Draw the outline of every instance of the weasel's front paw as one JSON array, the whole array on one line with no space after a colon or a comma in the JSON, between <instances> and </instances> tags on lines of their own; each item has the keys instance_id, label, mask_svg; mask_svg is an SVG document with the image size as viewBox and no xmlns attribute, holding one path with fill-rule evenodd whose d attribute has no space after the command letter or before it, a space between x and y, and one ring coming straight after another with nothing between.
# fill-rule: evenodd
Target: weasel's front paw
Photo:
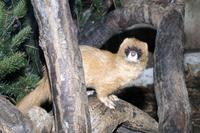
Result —
<instances>
[{"instance_id":1,"label":"weasel's front paw","mask_svg":"<svg viewBox=\"0 0 200 133\"><path fill-rule=\"evenodd\" d=\"M115 95L111 94L113 95L109 95L109 99L113 101L119 101L119 98Z\"/></svg>"},{"instance_id":2,"label":"weasel's front paw","mask_svg":"<svg viewBox=\"0 0 200 133\"><path fill-rule=\"evenodd\" d=\"M116 104L115 106L114 101L118 101L119 100L117 96L113 95L111 95L107 97L99 97L99 100L103 103L105 103L103 104L111 109L115 109Z\"/></svg>"}]
</instances>

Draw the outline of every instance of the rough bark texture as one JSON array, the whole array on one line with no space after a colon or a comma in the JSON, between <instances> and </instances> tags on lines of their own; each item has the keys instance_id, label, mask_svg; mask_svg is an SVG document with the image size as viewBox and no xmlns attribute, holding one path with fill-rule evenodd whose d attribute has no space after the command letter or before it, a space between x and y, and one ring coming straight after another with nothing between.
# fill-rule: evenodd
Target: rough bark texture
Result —
<instances>
[{"instance_id":1,"label":"rough bark texture","mask_svg":"<svg viewBox=\"0 0 200 133\"><path fill-rule=\"evenodd\" d=\"M176 3L169 3L171 4L161 2L161 4L158 4L157 1L162 1L160 0L153 1L151 0L129 0L127 1L125 0L123 7L124 8L117 9L113 11L108 14L98 22L93 25L87 26L79 33L79 44L92 45L90 46L100 47L110 38L114 35L122 32L132 28L136 28L139 27L134 25L141 24L145 24L151 27L158 28L158 27L163 16L169 11L175 8L181 12L183 11L184 4L182 2L176 1L174 2Z\"/></svg>"},{"instance_id":2,"label":"rough bark texture","mask_svg":"<svg viewBox=\"0 0 200 133\"><path fill-rule=\"evenodd\" d=\"M154 84L156 97L158 106L159 128L159 132L164 133L187 133L191 132L191 111L188 96L187 89L185 84L183 68L183 43L184 37L183 26L183 22L181 14L175 10L171 10L166 16L164 16L158 29L156 40L156 46L154 56L154 77L155 79Z\"/></svg>"},{"instance_id":3,"label":"rough bark texture","mask_svg":"<svg viewBox=\"0 0 200 133\"><path fill-rule=\"evenodd\" d=\"M55 133L54 118L52 113L47 113L47 111L42 108L35 106L34 107L30 109L27 113L28 118L31 120L35 128L35 130L36 128L38 132L36 133Z\"/></svg>"},{"instance_id":4,"label":"rough bark texture","mask_svg":"<svg viewBox=\"0 0 200 133\"><path fill-rule=\"evenodd\" d=\"M105 16L101 21L80 34L79 39L80 44L85 44L100 47L113 35L124 31L137 24L144 23L158 29L158 33L156 41L155 62L155 71L154 75L155 81L155 89L158 106L159 128L159 132L170 133L183 133L190 132L191 128L190 117L190 109L187 91L184 79L182 58L183 46L183 24L180 12L171 9L175 8L181 12L183 11L182 0L175 0L175 4L169 0L154 0L154 2L146 0L124 0L124 4L122 9L117 9ZM87 100L84 89L85 90L81 63L80 60L80 53L77 47L76 35L69 10L68 3L62 0L58 2L53 0L47 1L32 0L40 30L40 44L44 51L47 64L50 75L50 79L53 93L56 127L57 132L89 132L90 127L89 124L87 126L88 119ZM115 110L109 110L105 108L93 98L90 109L93 123L92 128L92 132L110 132L114 130L118 124L125 122L130 128L136 128L140 131L147 132L157 132L157 123L143 112L120 101ZM5 129L5 127L1 125L0 129ZM6 127L10 133L12 129ZM128 2L134 3L130 5ZM0 117L4 120L5 117ZM4 111L3 114L8 113Z\"/></svg>"},{"instance_id":5,"label":"rough bark texture","mask_svg":"<svg viewBox=\"0 0 200 133\"><path fill-rule=\"evenodd\" d=\"M33 126L30 120L22 115L22 113L16 109L14 105L13 105L7 100L0 96L0 133L34 133L37 131L33 129Z\"/></svg>"},{"instance_id":6,"label":"rough bark texture","mask_svg":"<svg viewBox=\"0 0 200 133\"><path fill-rule=\"evenodd\" d=\"M121 123L124 127L119 127L119 129L117 129L117 132L125 129L130 132L133 131L139 131L147 133L157 133L158 131L158 123L152 118L141 110L136 107L131 105L124 101L120 100L117 105L116 109L114 110L109 109L102 104L99 100L94 97L90 97L89 100L89 105L90 105L89 109L91 116L92 129L92 133L109 133L113 132ZM30 110L29 109L28 115L29 117L32 121L35 126L36 127L40 129L52 129L52 124L49 124L49 122L53 123L53 117L45 111L39 107L35 107ZM39 115L34 115L36 113ZM44 123L48 123L48 124L44 124ZM46 121L43 120L45 119Z\"/></svg>"},{"instance_id":7,"label":"rough bark texture","mask_svg":"<svg viewBox=\"0 0 200 133\"><path fill-rule=\"evenodd\" d=\"M155 63L155 71L154 78L156 79L155 83L156 99L157 97L158 106L159 128L159 132L169 133L174 132L190 132L191 128L190 113L191 113L187 91L185 84L184 76L183 71L183 59L182 55L183 51L183 20L182 20L184 5L182 0L168 1L159 0L151 1L137 1L132 0L128 1L124 1L124 8L115 10L111 12L106 16L98 23L98 22L92 26L87 31L81 32L79 40L80 44L84 44L91 45L96 47L100 47L112 36L123 31L128 29L133 26L140 23L144 23L152 26L158 30L157 38L156 42Z\"/></svg>"},{"instance_id":8,"label":"rough bark texture","mask_svg":"<svg viewBox=\"0 0 200 133\"><path fill-rule=\"evenodd\" d=\"M77 37L76 30L74 24L72 20L69 6L68 1L64 0L58 0L60 1L52 0L42 0L44 1L36 0L31 0L34 8L35 16L39 26L40 40L40 45L44 53L49 75L50 80L51 84L51 89L53 97L53 105L56 125L55 126L56 132L68 132L72 133L74 132L78 133L83 132L90 132L90 123L88 105L88 100L86 94L86 90L84 81L84 77L81 58L80 53L77 42Z\"/></svg>"},{"instance_id":9,"label":"rough bark texture","mask_svg":"<svg viewBox=\"0 0 200 133\"><path fill-rule=\"evenodd\" d=\"M117 127L119 125L123 123L124 124L131 129L148 133L154 133L158 132L157 128L158 128L157 122L153 119L147 114L142 111L136 107L129 104L128 103L121 100L119 102L118 100L116 105L117 105L115 110L111 110L106 107L95 98L91 96L90 101L90 109L92 128L92 133L110 133L114 131Z\"/></svg>"}]
</instances>

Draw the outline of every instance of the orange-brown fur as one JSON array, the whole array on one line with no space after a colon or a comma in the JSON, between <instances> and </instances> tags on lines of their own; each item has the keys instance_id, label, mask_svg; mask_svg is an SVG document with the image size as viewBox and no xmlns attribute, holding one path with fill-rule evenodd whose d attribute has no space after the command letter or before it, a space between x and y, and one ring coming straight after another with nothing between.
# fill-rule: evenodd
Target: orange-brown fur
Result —
<instances>
[{"instance_id":1,"label":"orange-brown fur","mask_svg":"<svg viewBox=\"0 0 200 133\"><path fill-rule=\"evenodd\" d=\"M102 102L107 106L114 109L114 105L113 101L118 100L116 96L111 94L116 90L127 87L132 85L132 81L136 79L140 75L144 69L147 63L148 57L148 49L147 44L136 39L132 38L126 38L122 43L116 55L108 51L98 49L93 47L87 46L80 46L83 61L83 65L85 76L86 86L92 88L96 89L97 96L101 102ZM35 105L39 106L43 102L50 98L50 93L49 82L46 74L45 74L38 87L32 92L20 101L17 105L18 109L23 112L27 112L31 107ZM134 46L142 50L142 55L139 63L128 62L125 58L126 56L124 50L129 46Z\"/></svg>"}]
</instances>

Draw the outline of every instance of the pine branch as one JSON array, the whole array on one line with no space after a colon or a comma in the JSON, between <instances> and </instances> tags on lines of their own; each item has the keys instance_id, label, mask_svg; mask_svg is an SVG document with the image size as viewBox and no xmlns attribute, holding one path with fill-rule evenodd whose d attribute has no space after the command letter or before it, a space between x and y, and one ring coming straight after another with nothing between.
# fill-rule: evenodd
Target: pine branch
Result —
<instances>
[{"instance_id":1,"label":"pine branch","mask_svg":"<svg viewBox=\"0 0 200 133\"><path fill-rule=\"evenodd\" d=\"M13 11L13 16L15 16L19 18L21 18L25 16L27 11L27 6L25 5L27 5L25 0L20 0L14 8Z\"/></svg>"},{"instance_id":2,"label":"pine branch","mask_svg":"<svg viewBox=\"0 0 200 133\"><path fill-rule=\"evenodd\" d=\"M15 70L20 70L23 66L24 68L26 64L25 55L22 53L18 53L20 52L16 53L10 56L5 56L0 62L0 79L4 78L7 75L11 73L17 71Z\"/></svg>"},{"instance_id":3,"label":"pine branch","mask_svg":"<svg viewBox=\"0 0 200 133\"><path fill-rule=\"evenodd\" d=\"M30 88L34 88L38 81L39 77L32 74L38 74L40 69L42 68L40 59L38 47L34 41L33 34L31 26L31 21L27 22L28 16L26 16L27 10L27 5L26 0L12 0L13 3L7 4L0 0L0 94L6 95L15 99L19 99L30 91ZM37 67L38 72L35 71ZM23 53L20 51L26 51ZM12 74L16 74L13 77Z\"/></svg>"},{"instance_id":4,"label":"pine branch","mask_svg":"<svg viewBox=\"0 0 200 133\"><path fill-rule=\"evenodd\" d=\"M40 51L35 42L33 38L31 37L29 41L26 43L25 48L27 55L28 55L29 65L31 67L31 71L32 73L40 75L42 73L42 69L41 68L43 67L42 63L40 59Z\"/></svg>"},{"instance_id":5,"label":"pine branch","mask_svg":"<svg viewBox=\"0 0 200 133\"><path fill-rule=\"evenodd\" d=\"M5 29L4 28L5 25L4 25L6 17L5 8L4 9L5 6L3 2L1 0L0 3L0 41L2 37L2 35Z\"/></svg>"},{"instance_id":6,"label":"pine branch","mask_svg":"<svg viewBox=\"0 0 200 133\"><path fill-rule=\"evenodd\" d=\"M28 93L34 88L36 87L39 80L39 77L37 75L31 74L29 75L27 75L23 77L20 77L17 82L11 83L0 83L0 94L6 95L12 97L13 97L17 100L21 99L23 97Z\"/></svg>"},{"instance_id":7,"label":"pine branch","mask_svg":"<svg viewBox=\"0 0 200 133\"><path fill-rule=\"evenodd\" d=\"M32 28L29 26L24 27L22 30L21 29L19 33L15 35L12 39L12 41L11 44L12 42L11 48L15 51L20 45L21 44L28 38L29 38L32 32Z\"/></svg>"},{"instance_id":8,"label":"pine branch","mask_svg":"<svg viewBox=\"0 0 200 133\"><path fill-rule=\"evenodd\" d=\"M4 20L5 16L4 4L1 0L0 2L0 24L2 24L3 20ZM0 25L0 26L1 26L2 25Z\"/></svg>"}]
</instances>

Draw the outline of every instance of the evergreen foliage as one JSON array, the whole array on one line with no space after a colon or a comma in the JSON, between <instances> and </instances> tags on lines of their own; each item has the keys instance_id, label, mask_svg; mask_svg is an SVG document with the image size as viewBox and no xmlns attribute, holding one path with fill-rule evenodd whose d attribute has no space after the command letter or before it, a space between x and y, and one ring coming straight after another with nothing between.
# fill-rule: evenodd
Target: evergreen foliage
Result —
<instances>
[{"instance_id":1,"label":"evergreen foliage","mask_svg":"<svg viewBox=\"0 0 200 133\"><path fill-rule=\"evenodd\" d=\"M32 89L36 87L38 81L40 80L38 75L42 73L41 71L42 65L40 58L40 52L37 44L35 40L37 40L35 36L37 36L32 29L34 29L33 16L30 18L30 14L34 12L26 7L28 3L30 7L30 0L0 0L0 95L6 95L16 100L20 99ZM95 21L101 18L106 13L102 1L98 0L75 0L75 5L74 10L78 28L81 29L86 23ZM113 0L115 8L120 6L120 0Z\"/></svg>"},{"instance_id":2,"label":"evergreen foliage","mask_svg":"<svg viewBox=\"0 0 200 133\"><path fill-rule=\"evenodd\" d=\"M38 74L41 73L40 69L42 64L41 63L39 55L39 50L35 42L31 22L29 16L27 16L27 5L26 0L2 0L0 3L0 94L9 96L16 100L20 99L22 97L26 94L32 89L36 87L36 85L39 80Z\"/></svg>"},{"instance_id":3,"label":"evergreen foliage","mask_svg":"<svg viewBox=\"0 0 200 133\"><path fill-rule=\"evenodd\" d=\"M76 18L75 17L77 24L77 25L79 29L83 28L86 23L91 22L93 23L94 21L98 20L104 16L107 12L105 9L104 4L103 4L106 0L105 1L101 0L75 0L75 6L74 11L76 15L75 14ZM114 7L112 8L117 8L121 7L121 0L112 0Z\"/></svg>"},{"instance_id":4,"label":"evergreen foliage","mask_svg":"<svg viewBox=\"0 0 200 133\"><path fill-rule=\"evenodd\" d=\"M87 23L85 22L96 20L103 16L104 12L103 8L102 1L98 0L93 0L89 1L85 0L75 0L75 8L74 8L76 16L77 24L79 28L81 28Z\"/></svg>"}]
</instances>

